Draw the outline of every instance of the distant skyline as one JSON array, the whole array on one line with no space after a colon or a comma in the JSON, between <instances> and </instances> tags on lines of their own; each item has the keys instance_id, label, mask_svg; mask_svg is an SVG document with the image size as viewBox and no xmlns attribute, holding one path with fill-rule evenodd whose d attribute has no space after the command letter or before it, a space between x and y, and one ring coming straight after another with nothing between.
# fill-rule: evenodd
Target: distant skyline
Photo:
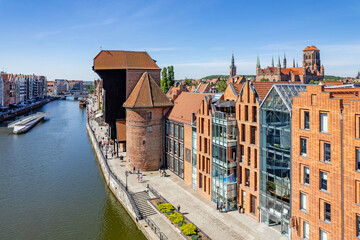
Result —
<instances>
[{"instance_id":1,"label":"distant skyline","mask_svg":"<svg viewBox=\"0 0 360 240\"><path fill-rule=\"evenodd\" d=\"M355 0L349 1L265 1L173 1L169 0L153 1L110 1L81 0L77 1L57 0L42 1L38 0L26 1L0 0L2 11L0 18L2 33L0 40L0 70L15 73L46 75L49 81L58 78L91 81L99 77L92 70L93 59L100 50L120 50L147 51L161 68L173 64L176 79L197 78L215 74L228 74L233 51L238 75L255 74L256 60L258 54L262 68L271 65L272 55L276 63L279 55L282 60L286 52L288 66L292 66L293 57L302 67L302 50L309 45L315 45L320 49L321 61L325 68L325 74L349 77L354 77L360 68L360 1Z\"/></svg>"}]
</instances>

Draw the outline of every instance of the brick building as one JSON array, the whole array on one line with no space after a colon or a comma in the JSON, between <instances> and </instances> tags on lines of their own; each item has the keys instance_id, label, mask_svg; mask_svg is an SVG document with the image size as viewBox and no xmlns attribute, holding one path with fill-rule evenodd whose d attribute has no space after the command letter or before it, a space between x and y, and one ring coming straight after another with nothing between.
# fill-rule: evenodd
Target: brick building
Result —
<instances>
[{"instance_id":1,"label":"brick building","mask_svg":"<svg viewBox=\"0 0 360 240\"><path fill-rule=\"evenodd\" d=\"M292 140L293 153L292 158L292 239L356 239L360 236L359 227L360 221L359 217L360 211L359 202L360 178L359 173L360 165L359 116L359 88L340 89L336 88L325 88L321 86L308 86L306 92L300 93L299 97L295 97L293 101Z\"/></svg>"},{"instance_id":2,"label":"brick building","mask_svg":"<svg viewBox=\"0 0 360 240\"><path fill-rule=\"evenodd\" d=\"M287 68L286 63L286 56L284 56L283 63L283 67L281 67L280 58L278 59L278 63L276 67L274 65L274 61L272 61L272 66L262 69L260 65L259 57L257 60L256 71L256 81L260 81L263 79L273 82L274 81L282 81L299 82L307 84L312 80L317 81L322 81L324 77L324 68L321 64L320 59L320 51L317 47L313 46L307 46L303 51L303 67L295 67L295 61L292 68Z\"/></svg>"}]
</instances>

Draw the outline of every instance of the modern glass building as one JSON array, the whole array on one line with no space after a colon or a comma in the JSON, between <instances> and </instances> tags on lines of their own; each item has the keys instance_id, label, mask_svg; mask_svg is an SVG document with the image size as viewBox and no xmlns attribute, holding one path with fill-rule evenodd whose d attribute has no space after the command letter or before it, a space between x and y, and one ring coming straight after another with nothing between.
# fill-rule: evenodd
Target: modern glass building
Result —
<instances>
[{"instance_id":1,"label":"modern glass building","mask_svg":"<svg viewBox=\"0 0 360 240\"><path fill-rule=\"evenodd\" d=\"M195 191L197 188L197 134L196 121L194 121L192 125L192 187Z\"/></svg>"},{"instance_id":2,"label":"modern glass building","mask_svg":"<svg viewBox=\"0 0 360 240\"><path fill-rule=\"evenodd\" d=\"M290 227L289 221L291 216L291 194L291 125L291 116L292 100L294 96L299 96L299 92L306 91L306 85L298 84L279 84L273 86L265 98L260 106L260 221L272 226L277 226L283 235L289 235Z\"/></svg>"},{"instance_id":3,"label":"modern glass building","mask_svg":"<svg viewBox=\"0 0 360 240\"><path fill-rule=\"evenodd\" d=\"M212 201L218 204L218 206L222 203L226 208L226 210L233 210L237 208L237 126L235 116L235 101L226 101L220 100L213 105L215 109L212 119L212 195L211 193Z\"/></svg>"}]
</instances>

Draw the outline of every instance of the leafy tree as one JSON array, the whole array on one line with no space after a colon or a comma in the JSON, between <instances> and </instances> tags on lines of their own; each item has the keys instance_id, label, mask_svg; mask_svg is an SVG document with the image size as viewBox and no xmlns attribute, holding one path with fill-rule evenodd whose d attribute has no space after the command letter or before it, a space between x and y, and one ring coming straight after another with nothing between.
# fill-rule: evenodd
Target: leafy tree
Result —
<instances>
[{"instance_id":1,"label":"leafy tree","mask_svg":"<svg viewBox=\"0 0 360 240\"><path fill-rule=\"evenodd\" d=\"M269 80L265 78L263 78L259 81L264 82L268 82Z\"/></svg>"},{"instance_id":2,"label":"leafy tree","mask_svg":"<svg viewBox=\"0 0 360 240\"><path fill-rule=\"evenodd\" d=\"M160 83L160 87L162 91L166 94L168 90L167 86L168 78L167 73L167 69L168 68L164 67L161 74L162 74L162 77Z\"/></svg>"},{"instance_id":3,"label":"leafy tree","mask_svg":"<svg viewBox=\"0 0 360 240\"><path fill-rule=\"evenodd\" d=\"M173 66L168 66L167 71L168 69L168 75L167 84L168 90L173 86L174 86L175 81L174 76L174 70Z\"/></svg>"},{"instance_id":4,"label":"leafy tree","mask_svg":"<svg viewBox=\"0 0 360 240\"><path fill-rule=\"evenodd\" d=\"M196 85L192 83L192 79L185 78L185 84L188 86L193 86Z\"/></svg>"},{"instance_id":5,"label":"leafy tree","mask_svg":"<svg viewBox=\"0 0 360 240\"><path fill-rule=\"evenodd\" d=\"M216 84L217 87L219 92L224 92L227 86L226 80L222 79L219 83Z\"/></svg>"}]
</instances>

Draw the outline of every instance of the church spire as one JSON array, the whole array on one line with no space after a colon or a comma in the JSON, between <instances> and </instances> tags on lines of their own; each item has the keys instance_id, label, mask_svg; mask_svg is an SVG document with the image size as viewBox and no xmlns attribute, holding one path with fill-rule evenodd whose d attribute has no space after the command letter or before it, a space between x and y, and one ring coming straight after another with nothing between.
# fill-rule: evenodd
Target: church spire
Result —
<instances>
[{"instance_id":1,"label":"church spire","mask_svg":"<svg viewBox=\"0 0 360 240\"><path fill-rule=\"evenodd\" d=\"M256 68L260 68L260 64L259 55L257 57L257 63Z\"/></svg>"},{"instance_id":2,"label":"church spire","mask_svg":"<svg viewBox=\"0 0 360 240\"><path fill-rule=\"evenodd\" d=\"M280 56L278 56L278 62L277 67L279 67L280 69L281 65L280 60Z\"/></svg>"},{"instance_id":3,"label":"church spire","mask_svg":"<svg viewBox=\"0 0 360 240\"><path fill-rule=\"evenodd\" d=\"M274 59L272 55L272 65L270 66L274 67Z\"/></svg>"},{"instance_id":4,"label":"church spire","mask_svg":"<svg viewBox=\"0 0 360 240\"><path fill-rule=\"evenodd\" d=\"M293 66L295 69L295 59L293 57Z\"/></svg>"},{"instance_id":5,"label":"church spire","mask_svg":"<svg viewBox=\"0 0 360 240\"><path fill-rule=\"evenodd\" d=\"M230 68L230 77L232 77L236 75L236 69L234 57L234 53L232 53L232 58Z\"/></svg>"},{"instance_id":6,"label":"church spire","mask_svg":"<svg viewBox=\"0 0 360 240\"><path fill-rule=\"evenodd\" d=\"M286 66L287 64L286 55L284 52L283 66L283 68L284 68L288 67Z\"/></svg>"}]
</instances>

